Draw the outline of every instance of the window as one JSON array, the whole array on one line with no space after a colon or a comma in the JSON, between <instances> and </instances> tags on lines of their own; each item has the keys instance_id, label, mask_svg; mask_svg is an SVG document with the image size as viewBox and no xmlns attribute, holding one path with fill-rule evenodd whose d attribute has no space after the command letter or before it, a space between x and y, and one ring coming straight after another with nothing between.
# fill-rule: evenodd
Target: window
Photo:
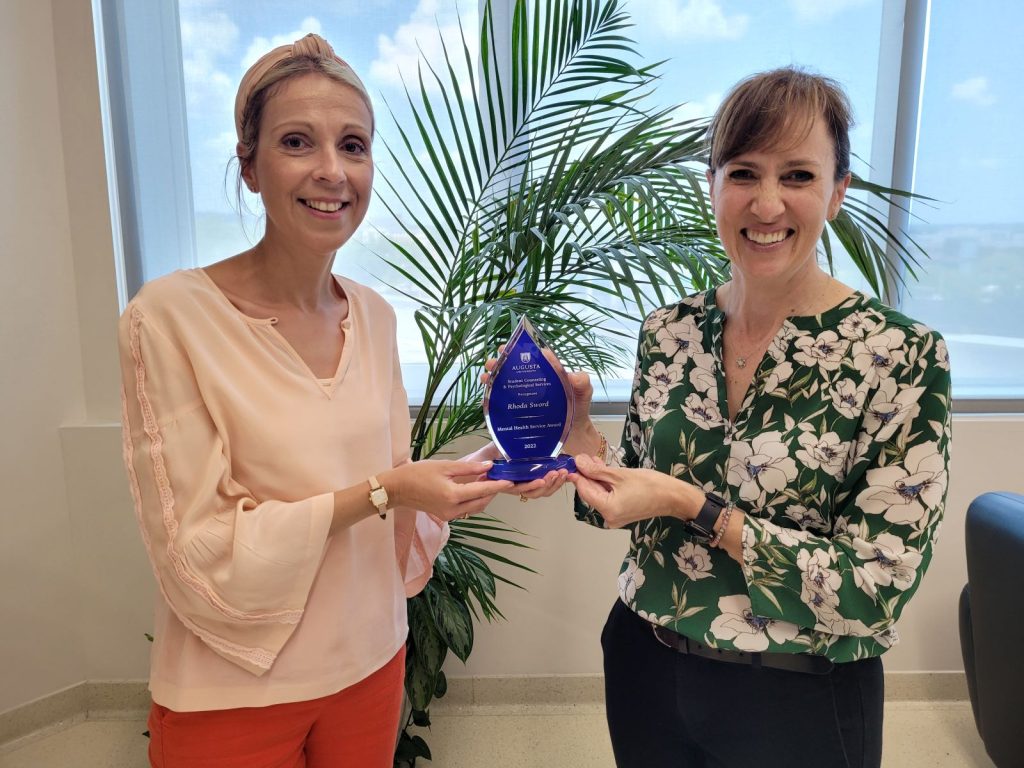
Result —
<instances>
[{"instance_id":1,"label":"window","mask_svg":"<svg viewBox=\"0 0 1024 768\"><path fill-rule=\"evenodd\" d=\"M665 59L653 106L685 102L684 115L709 117L730 85L749 73L791 63L834 77L847 88L858 121L853 134L854 170L878 183L909 187L942 201L934 208L915 204L909 225L893 210L892 228L905 227L932 256L900 305L905 312L940 329L950 341L958 406L992 407L991 398L1000 398L998 410L1019 409L1024 401L1024 225L1008 171L1023 152L1009 134L1024 115L1011 87L1023 61L1011 35L1024 21L1024 12L1009 0L998 2L999 25L988 14L947 3L931 9L927 0L849 0L833 3L796 0L768 5L751 0L632 0L633 37L645 63ZM400 122L407 116L400 71L413 78L420 49L430 56L438 44L438 27L449 41L457 34L456 6L468 33L475 34L479 16L476 0L368 0L364 3L263 0L161 0L148 5L121 0L93 0L102 13L110 91L110 111L123 230L128 294L145 281L178 267L204 265L248 248L258 237L259 217L235 210L233 98L241 74L262 52L312 31L327 37L363 78L376 105L378 142L389 139L392 109ZM399 348L412 403L421 399L425 354L412 318L413 304L387 285L398 282L377 257L389 247L381 233L397 230L377 200L355 239L340 250L334 269L380 290L399 313ZM621 403L628 395L632 372L625 369L610 385L604 399ZM839 260L838 277L863 288L851 264ZM377 151L378 181L388 170L386 152ZM259 210L251 198L243 208Z\"/></svg>"},{"instance_id":2,"label":"window","mask_svg":"<svg viewBox=\"0 0 1024 768\"><path fill-rule=\"evenodd\" d=\"M949 343L954 390L958 397L997 399L1024 397L1024 213L1016 170L1024 161L1018 130L1024 119L1024 106L1019 97L1019 83L1024 61L1018 38L1024 23L1024 6L1010 0L984 4L985 13L968 4L938 3L932 4L914 189L939 201L935 204L915 203L909 231L931 256L918 283L912 283L902 305L907 313L942 330Z\"/></svg>"}]
</instances>

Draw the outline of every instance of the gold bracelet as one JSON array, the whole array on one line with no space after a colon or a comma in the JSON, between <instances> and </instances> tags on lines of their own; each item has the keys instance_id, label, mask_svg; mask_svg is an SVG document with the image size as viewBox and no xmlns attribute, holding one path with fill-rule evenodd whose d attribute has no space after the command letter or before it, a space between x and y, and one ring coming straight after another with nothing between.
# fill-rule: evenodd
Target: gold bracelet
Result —
<instances>
[{"instance_id":1,"label":"gold bracelet","mask_svg":"<svg viewBox=\"0 0 1024 768\"><path fill-rule=\"evenodd\" d=\"M606 458L608 447L608 443L603 433L599 433L600 442L598 450L595 455L597 459L603 463L607 463Z\"/></svg>"}]
</instances>

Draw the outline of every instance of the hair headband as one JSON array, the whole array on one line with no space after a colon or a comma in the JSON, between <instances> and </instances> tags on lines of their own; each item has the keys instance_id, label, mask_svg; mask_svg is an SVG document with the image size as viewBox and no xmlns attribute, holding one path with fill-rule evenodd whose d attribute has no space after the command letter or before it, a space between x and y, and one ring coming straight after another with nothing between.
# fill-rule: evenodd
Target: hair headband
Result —
<instances>
[{"instance_id":1,"label":"hair headband","mask_svg":"<svg viewBox=\"0 0 1024 768\"><path fill-rule=\"evenodd\" d=\"M335 53L330 44L320 36L311 33L291 44L280 46L265 54L250 67L242 78L236 96L234 108L235 127L238 140L242 141L242 122L244 109L256 87L273 67L290 58L304 57L333 59L348 69L357 82L359 81L351 67Z\"/></svg>"}]
</instances>

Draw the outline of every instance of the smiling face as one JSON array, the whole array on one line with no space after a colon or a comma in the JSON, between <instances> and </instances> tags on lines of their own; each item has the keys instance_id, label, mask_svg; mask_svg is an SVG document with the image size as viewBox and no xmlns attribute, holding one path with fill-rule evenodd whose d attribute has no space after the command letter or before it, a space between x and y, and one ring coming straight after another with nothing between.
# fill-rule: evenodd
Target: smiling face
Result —
<instances>
[{"instance_id":1,"label":"smiling face","mask_svg":"<svg viewBox=\"0 0 1024 768\"><path fill-rule=\"evenodd\" d=\"M782 143L781 147L753 150L728 159L708 177L719 237L731 262L734 278L760 282L765 281L793 283L817 268L816 250L826 219L836 216L850 181L849 174L836 182L835 146L823 119L817 117L800 141Z\"/></svg>"},{"instance_id":2,"label":"smiling face","mask_svg":"<svg viewBox=\"0 0 1024 768\"><path fill-rule=\"evenodd\" d=\"M303 250L319 255L331 254L350 238L365 217L372 189L373 167L371 152L372 118L363 98L352 88L320 74L313 73L294 77L282 82L267 99L261 116L255 153L244 165L242 175L248 187L261 195L266 213L265 242L290 250Z\"/></svg>"}]
</instances>

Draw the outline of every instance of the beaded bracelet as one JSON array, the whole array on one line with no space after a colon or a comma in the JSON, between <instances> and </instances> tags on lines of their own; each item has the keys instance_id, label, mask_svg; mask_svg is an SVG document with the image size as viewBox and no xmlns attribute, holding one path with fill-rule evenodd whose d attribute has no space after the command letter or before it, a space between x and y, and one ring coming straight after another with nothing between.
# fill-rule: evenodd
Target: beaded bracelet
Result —
<instances>
[{"instance_id":1,"label":"beaded bracelet","mask_svg":"<svg viewBox=\"0 0 1024 768\"><path fill-rule=\"evenodd\" d=\"M735 507L735 503L729 502L727 505L720 518L721 524L717 532L709 542L709 545L713 547L717 547L723 538L727 529L732 512Z\"/></svg>"}]
</instances>

